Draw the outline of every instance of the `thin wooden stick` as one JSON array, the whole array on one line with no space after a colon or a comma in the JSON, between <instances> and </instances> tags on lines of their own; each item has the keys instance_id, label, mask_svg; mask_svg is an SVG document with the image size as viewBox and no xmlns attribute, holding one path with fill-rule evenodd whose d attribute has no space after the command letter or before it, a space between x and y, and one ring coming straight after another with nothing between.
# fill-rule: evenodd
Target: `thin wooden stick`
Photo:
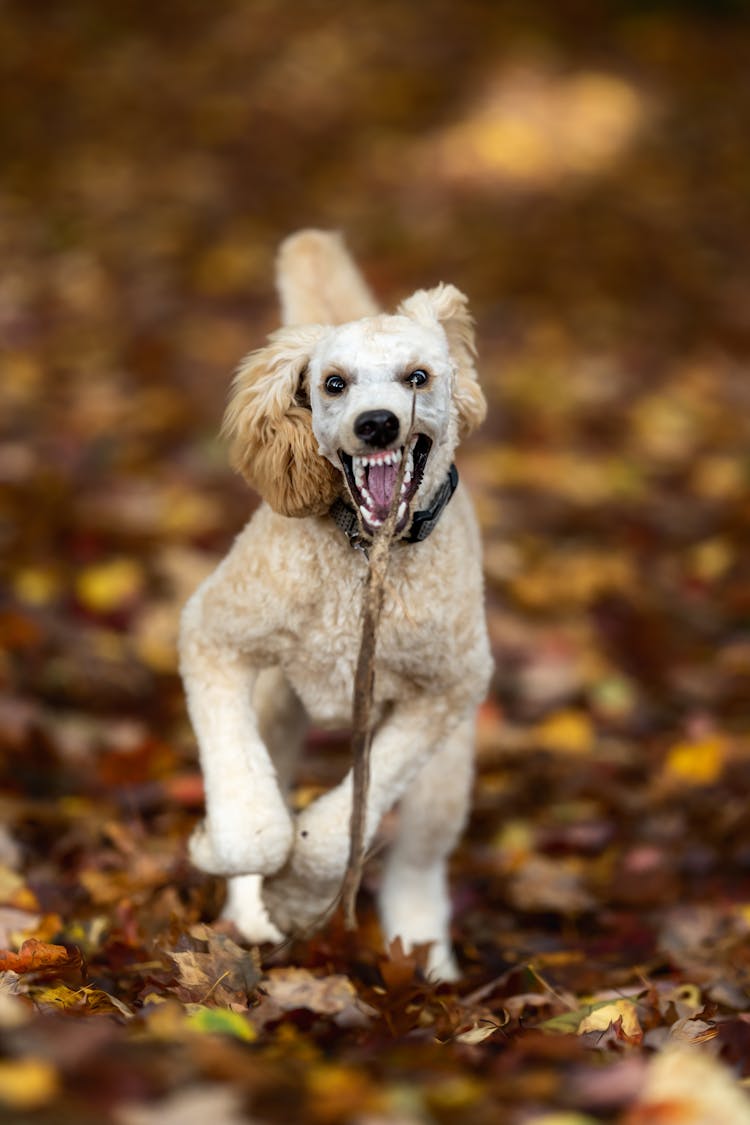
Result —
<instances>
[{"instance_id":1,"label":"thin wooden stick","mask_svg":"<svg viewBox=\"0 0 750 1125\"><path fill-rule=\"evenodd\" d=\"M413 435L416 399L414 391L410 425L404 444L404 455L401 460L388 514L382 526L375 532L369 554L369 567L361 614L361 637L354 682L352 717L352 804L349 855L340 893L344 911L345 926L349 930L356 929L356 899L362 877L365 855L367 804L370 776L370 754L373 731L373 707L377 632L382 612L386 577L397 520L410 443Z\"/></svg>"}]
</instances>

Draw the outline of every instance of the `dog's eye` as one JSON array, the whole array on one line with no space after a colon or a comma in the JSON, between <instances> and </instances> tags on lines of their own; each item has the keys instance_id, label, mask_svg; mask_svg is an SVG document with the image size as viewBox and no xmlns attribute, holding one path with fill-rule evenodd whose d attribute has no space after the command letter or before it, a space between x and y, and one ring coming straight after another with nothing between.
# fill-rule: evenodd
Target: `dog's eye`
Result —
<instances>
[{"instance_id":1,"label":"dog's eye","mask_svg":"<svg viewBox=\"0 0 750 1125\"><path fill-rule=\"evenodd\" d=\"M424 386L429 380L429 373L423 369L416 369L407 376L404 381L409 385L416 387Z\"/></svg>"},{"instance_id":2,"label":"dog's eye","mask_svg":"<svg viewBox=\"0 0 750 1125\"><path fill-rule=\"evenodd\" d=\"M332 374L327 377L324 382L324 388L329 395L340 395L346 388L346 382L339 374Z\"/></svg>"}]
</instances>

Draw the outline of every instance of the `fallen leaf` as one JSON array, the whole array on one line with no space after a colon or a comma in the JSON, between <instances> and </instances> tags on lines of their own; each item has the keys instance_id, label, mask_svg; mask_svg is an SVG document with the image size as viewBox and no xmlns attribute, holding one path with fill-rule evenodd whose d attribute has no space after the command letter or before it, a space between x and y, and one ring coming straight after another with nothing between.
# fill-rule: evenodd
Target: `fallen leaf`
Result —
<instances>
[{"instance_id":1,"label":"fallen leaf","mask_svg":"<svg viewBox=\"0 0 750 1125\"><path fill-rule=\"evenodd\" d=\"M626 998L595 1005L588 1014L584 1016L579 1025L577 1031L579 1035L594 1031L607 1031L611 1025L617 1025L618 1038L622 1038L631 1043L637 1044L642 1041L643 1033L635 1005Z\"/></svg>"},{"instance_id":2,"label":"fallen leaf","mask_svg":"<svg viewBox=\"0 0 750 1125\"><path fill-rule=\"evenodd\" d=\"M142 566L134 559L126 558L115 558L86 568L76 577L75 590L78 599L85 608L95 613L106 614L121 609L134 601L141 592L145 581L145 577Z\"/></svg>"},{"instance_id":3,"label":"fallen leaf","mask_svg":"<svg viewBox=\"0 0 750 1125\"><path fill-rule=\"evenodd\" d=\"M37 1006L89 1014L119 1014L129 1019L134 1015L129 1007L118 998L102 990L86 986L74 990L64 984L56 984L51 986L33 989L32 996Z\"/></svg>"},{"instance_id":4,"label":"fallen leaf","mask_svg":"<svg viewBox=\"0 0 750 1125\"><path fill-rule=\"evenodd\" d=\"M536 742L542 749L573 754L588 754L593 750L595 741L593 724L586 712L568 709L550 715L535 727L533 733Z\"/></svg>"},{"instance_id":5,"label":"fallen leaf","mask_svg":"<svg viewBox=\"0 0 750 1125\"><path fill-rule=\"evenodd\" d=\"M683 1018L678 1020L669 1028L669 1036L670 1040L687 1043L705 1043L718 1036L718 1029L716 1025L702 1020Z\"/></svg>"},{"instance_id":6,"label":"fallen leaf","mask_svg":"<svg viewBox=\"0 0 750 1125\"><path fill-rule=\"evenodd\" d=\"M0 951L0 971L9 970L19 973L24 973L60 967L80 960L80 954L72 953L64 946L45 943L34 938L28 938L21 946L18 954L8 950Z\"/></svg>"},{"instance_id":7,"label":"fallen leaf","mask_svg":"<svg viewBox=\"0 0 750 1125\"><path fill-rule=\"evenodd\" d=\"M663 777L668 782L697 786L710 785L716 782L722 773L727 755L727 740L722 735L714 734L701 739L677 743L669 750L664 766Z\"/></svg>"},{"instance_id":8,"label":"fallen leaf","mask_svg":"<svg viewBox=\"0 0 750 1125\"><path fill-rule=\"evenodd\" d=\"M174 961L179 973L178 994L184 1001L223 1007L233 1004L247 1005L248 996L254 992L260 978L259 968L255 958L251 952L240 947L227 936L206 926L198 926L191 929L191 937L197 941L199 948L183 951L168 951L168 956Z\"/></svg>"},{"instance_id":9,"label":"fallen leaf","mask_svg":"<svg viewBox=\"0 0 750 1125\"><path fill-rule=\"evenodd\" d=\"M221 1008L211 1008L199 1005L191 1005L185 1026L195 1031L212 1034L226 1034L245 1041L253 1041L256 1037L255 1027L241 1013Z\"/></svg>"},{"instance_id":10,"label":"fallen leaf","mask_svg":"<svg viewBox=\"0 0 750 1125\"><path fill-rule=\"evenodd\" d=\"M359 998L350 980L342 974L318 976L306 969L290 967L271 970L262 982L262 990L281 1012L299 1009L307 1009L316 1013L336 1017L336 1023L349 1026L362 1025L375 1014L373 1009Z\"/></svg>"},{"instance_id":11,"label":"fallen leaf","mask_svg":"<svg viewBox=\"0 0 750 1125\"><path fill-rule=\"evenodd\" d=\"M453 1041L472 1045L476 1045L482 1043L496 1033L502 1026L498 1023L494 1023L487 1021L483 1021L468 1029L459 1033L453 1037Z\"/></svg>"},{"instance_id":12,"label":"fallen leaf","mask_svg":"<svg viewBox=\"0 0 750 1125\"><path fill-rule=\"evenodd\" d=\"M18 1111L31 1111L42 1108L54 1100L59 1090L59 1079L56 1069L47 1061L30 1057L24 1059L0 1061L0 1101Z\"/></svg>"},{"instance_id":13,"label":"fallen leaf","mask_svg":"<svg viewBox=\"0 0 750 1125\"><path fill-rule=\"evenodd\" d=\"M307 1087L313 1119L322 1122L333 1122L355 1120L362 1117L365 1111L378 1107L378 1089L363 1068L335 1063L323 1063L312 1067L307 1073Z\"/></svg>"}]
</instances>

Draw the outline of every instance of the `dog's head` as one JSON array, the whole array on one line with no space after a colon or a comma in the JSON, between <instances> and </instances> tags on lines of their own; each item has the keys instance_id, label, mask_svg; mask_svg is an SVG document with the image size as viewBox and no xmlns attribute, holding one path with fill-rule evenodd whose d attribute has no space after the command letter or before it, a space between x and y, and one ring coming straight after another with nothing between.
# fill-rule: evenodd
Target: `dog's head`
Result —
<instances>
[{"instance_id":1,"label":"dog's head","mask_svg":"<svg viewBox=\"0 0 750 1125\"><path fill-rule=\"evenodd\" d=\"M281 329L271 337L268 346L250 355L238 372L223 426L231 440L232 463L278 513L291 516L323 514L347 486L370 534L384 521L392 499L401 458L407 456L397 531L409 527L412 511L427 505L449 469L458 440L482 422L487 408L475 372L473 328L465 297L454 286L442 285L428 291L420 290L402 303L395 315L372 316L335 327L315 325ZM414 435L405 446L414 406Z\"/></svg>"}]
</instances>

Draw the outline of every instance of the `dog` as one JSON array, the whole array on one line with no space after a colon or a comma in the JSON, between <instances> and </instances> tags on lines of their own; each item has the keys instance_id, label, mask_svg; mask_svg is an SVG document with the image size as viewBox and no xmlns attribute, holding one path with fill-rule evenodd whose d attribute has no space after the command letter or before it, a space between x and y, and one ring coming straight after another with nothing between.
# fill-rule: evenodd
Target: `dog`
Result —
<instances>
[{"instance_id":1,"label":"dog","mask_svg":"<svg viewBox=\"0 0 750 1125\"><path fill-rule=\"evenodd\" d=\"M187 603L181 621L180 664L205 783L206 815L189 842L191 859L200 870L229 877L225 914L249 942L276 941L315 922L336 894L348 861L352 773L294 817L284 796L309 723L332 730L350 724L368 546L389 511L402 459L406 458L376 651L371 771L366 810L366 844L371 844L383 815L399 804L396 834L384 866L378 900L385 941L400 938L405 948L429 943L427 970L436 979L455 979L458 970L451 947L447 860L466 822L473 776L475 717L488 685L492 665L484 612L480 541L472 505L452 463L457 443L482 422L487 408L475 371L473 325L465 296L451 284L415 292L391 315L381 314L338 234L307 230L282 243L277 266L283 327L244 360L235 378L224 422L233 464L264 499L224 560Z\"/></svg>"}]
</instances>

